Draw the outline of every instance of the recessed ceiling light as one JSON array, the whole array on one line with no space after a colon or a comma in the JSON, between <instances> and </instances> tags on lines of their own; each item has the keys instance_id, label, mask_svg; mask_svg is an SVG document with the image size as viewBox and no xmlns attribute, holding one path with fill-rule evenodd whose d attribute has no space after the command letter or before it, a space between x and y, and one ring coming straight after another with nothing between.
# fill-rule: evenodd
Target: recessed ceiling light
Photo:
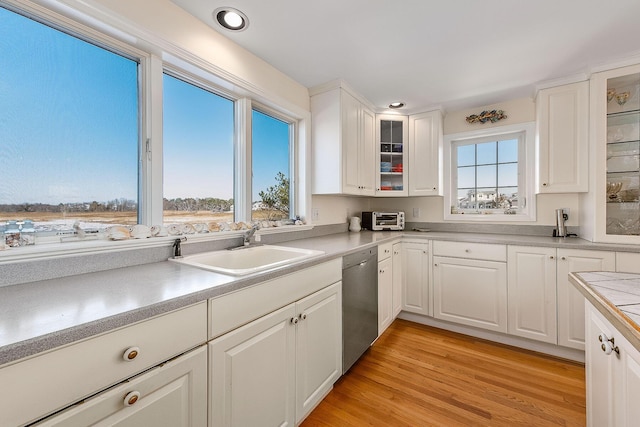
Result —
<instances>
[{"instance_id":1,"label":"recessed ceiling light","mask_svg":"<svg viewBox=\"0 0 640 427\"><path fill-rule=\"evenodd\" d=\"M242 31L246 29L249 25L249 21L246 15L240 11L236 9L229 7L220 7L213 11L213 16L220 25L224 28L228 30L235 31Z\"/></svg>"},{"instance_id":2,"label":"recessed ceiling light","mask_svg":"<svg viewBox=\"0 0 640 427\"><path fill-rule=\"evenodd\" d=\"M405 106L405 103L403 102L394 102L390 104L389 103L389 108L394 109L396 109L401 108Z\"/></svg>"}]
</instances>

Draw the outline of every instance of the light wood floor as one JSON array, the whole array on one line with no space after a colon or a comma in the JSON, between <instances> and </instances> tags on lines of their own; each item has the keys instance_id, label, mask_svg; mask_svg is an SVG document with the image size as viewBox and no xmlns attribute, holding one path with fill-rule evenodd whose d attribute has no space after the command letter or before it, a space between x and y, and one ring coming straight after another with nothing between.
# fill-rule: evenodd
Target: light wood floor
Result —
<instances>
[{"instance_id":1,"label":"light wood floor","mask_svg":"<svg viewBox=\"0 0 640 427\"><path fill-rule=\"evenodd\" d=\"M337 382L330 393L303 423L303 427L326 426L539 426L585 426L585 382L583 365L554 358L397 319L349 372Z\"/></svg>"}]
</instances>

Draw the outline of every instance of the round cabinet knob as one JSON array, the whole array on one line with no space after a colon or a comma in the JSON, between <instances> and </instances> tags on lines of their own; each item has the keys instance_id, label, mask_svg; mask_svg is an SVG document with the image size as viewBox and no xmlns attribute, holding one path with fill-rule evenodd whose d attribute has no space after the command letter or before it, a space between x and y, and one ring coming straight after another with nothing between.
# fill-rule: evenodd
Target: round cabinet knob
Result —
<instances>
[{"instance_id":1,"label":"round cabinet knob","mask_svg":"<svg viewBox=\"0 0 640 427\"><path fill-rule=\"evenodd\" d=\"M561 257L561 260L566 260L566 257L562 256L564 257Z\"/></svg>"},{"instance_id":2,"label":"round cabinet knob","mask_svg":"<svg viewBox=\"0 0 640 427\"><path fill-rule=\"evenodd\" d=\"M604 353L608 355L613 351L613 348L610 342L608 341L606 341L601 344L601 348Z\"/></svg>"},{"instance_id":3,"label":"round cabinet knob","mask_svg":"<svg viewBox=\"0 0 640 427\"><path fill-rule=\"evenodd\" d=\"M547 187L549 185L546 183L542 183L543 188L544 187Z\"/></svg>"},{"instance_id":4,"label":"round cabinet knob","mask_svg":"<svg viewBox=\"0 0 640 427\"><path fill-rule=\"evenodd\" d=\"M554 256L550 256L550 259L553 260L554 258Z\"/></svg>"},{"instance_id":5,"label":"round cabinet knob","mask_svg":"<svg viewBox=\"0 0 640 427\"><path fill-rule=\"evenodd\" d=\"M379 271L380 274L384 273L384 270L382 269L380 270Z\"/></svg>"},{"instance_id":6,"label":"round cabinet knob","mask_svg":"<svg viewBox=\"0 0 640 427\"><path fill-rule=\"evenodd\" d=\"M467 253L470 253L471 252L470 249L465 249L466 254Z\"/></svg>"},{"instance_id":7,"label":"round cabinet knob","mask_svg":"<svg viewBox=\"0 0 640 427\"><path fill-rule=\"evenodd\" d=\"M134 347L127 348L123 354L123 359L128 362L132 361L139 355L140 351L139 347L134 346Z\"/></svg>"},{"instance_id":8,"label":"round cabinet knob","mask_svg":"<svg viewBox=\"0 0 640 427\"><path fill-rule=\"evenodd\" d=\"M124 399L124 405L127 406L131 406L135 404L139 399L141 395L142 394L138 391L132 391L127 394Z\"/></svg>"},{"instance_id":9,"label":"round cabinet knob","mask_svg":"<svg viewBox=\"0 0 640 427\"><path fill-rule=\"evenodd\" d=\"M300 320L306 320L307 316L306 313L301 313L299 317L300 317Z\"/></svg>"},{"instance_id":10,"label":"round cabinet knob","mask_svg":"<svg viewBox=\"0 0 640 427\"><path fill-rule=\"evenodd\" d=\"M387 253L387 254L391 252L387 249L385 249L385 253Z\"/></svg>"},{"instance_id":11,"label":"round cabinet knob","mask_svg":"<svg viewBox=\"0 0 640 427\"><path fill-rule=\"evenodd\" d=\"M290 322L295 325L296 324L299 322L299 318L297 317L293 317L295 318L291 318Z\"/></svg>"},{"instance_id":12,"label":"round cabinet knob","mask_svg":"<svg viewBox=\"0 0 640 427\"><path fill-rule=\"evenodd\" d=\"M433 190L436 190L438 188L434 187L433 186Z\"/></svg>"}]
</instances>

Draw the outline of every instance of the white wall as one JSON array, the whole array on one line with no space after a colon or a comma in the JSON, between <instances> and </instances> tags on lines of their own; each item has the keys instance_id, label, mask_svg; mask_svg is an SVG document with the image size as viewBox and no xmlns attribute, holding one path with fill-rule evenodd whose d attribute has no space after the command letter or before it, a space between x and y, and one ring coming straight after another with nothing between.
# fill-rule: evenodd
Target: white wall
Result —
<instances>
[{"instance_id":1,"label":"white wall","mask_svg":"<svg viewBox=\"0 0 640 427\"><path fill-rule=\"evenodd\" d=\"M350 216L360 216L362 211L370 210L369 205L370 203L369 198L363 197L335 196L331 195L316 195L312 197L312 223L315 225L321 225L347 223ZM317 219L313 219L313 213L317 210L318 215Z\"/></svg>"},{"instance_id":2,"label":"white wall","mask_svg":"<svg viewBox=\"0 0 640 427\"><path fill-rule=\"evenodd\" d=\"M211 68L222 77L238 83L254 92L278 103L282 107L293 111L299 108L305 111L310 111L308 89L186 12L169 0L61 0L73 7L118 28L126 27L126 32L171 50L178 49L188 53L195 62Z\"/></svg>"}]
</instances>

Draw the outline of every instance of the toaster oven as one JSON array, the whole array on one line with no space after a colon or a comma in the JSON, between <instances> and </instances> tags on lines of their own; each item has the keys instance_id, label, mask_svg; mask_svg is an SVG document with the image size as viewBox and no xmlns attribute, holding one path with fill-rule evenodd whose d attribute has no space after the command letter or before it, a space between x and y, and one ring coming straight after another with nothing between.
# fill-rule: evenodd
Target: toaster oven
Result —
<instances>
[{"instance_id":1,"label":"toaster oven","mask_svg":"<svg viewBox=\"0 0 640 427\"><path fill-rule=\"evenodd\" d=\"M362 212L362 228L373 231L392 230L404 230L405 220L404 212L399 211L397 212L377 212L371 211L369 212Z\"/></svg>"}]
</instances>

